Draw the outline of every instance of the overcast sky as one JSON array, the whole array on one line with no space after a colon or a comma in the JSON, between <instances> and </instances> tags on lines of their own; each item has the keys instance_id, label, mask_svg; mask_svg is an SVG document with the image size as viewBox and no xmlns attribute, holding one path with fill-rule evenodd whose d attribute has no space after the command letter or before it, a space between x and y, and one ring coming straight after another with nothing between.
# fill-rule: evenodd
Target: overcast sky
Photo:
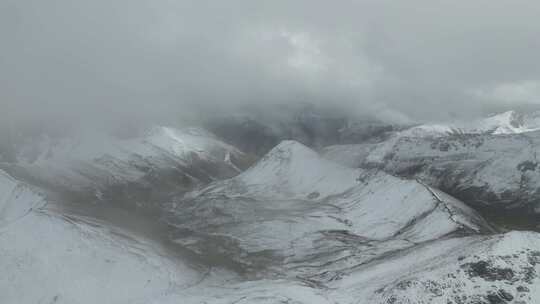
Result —
<instances>
[{"instance_id":1,"label":"overcast sky","mask_svg":"<svg viewBox=\"0 0 540 304\"><path fill-rule=\"evenodd\" d=\"M42 121L94 121L105 122L129 120L169 121L200 108L219 113L241 104L310 102L343 106L359 112L380 113L398 119L428 120L470 116L489 111L540 103L540 0L465 0L437 1L429 0L283 1L83 0L0 0L0 119L22 123Z\"/></svg>"}]
</instances>

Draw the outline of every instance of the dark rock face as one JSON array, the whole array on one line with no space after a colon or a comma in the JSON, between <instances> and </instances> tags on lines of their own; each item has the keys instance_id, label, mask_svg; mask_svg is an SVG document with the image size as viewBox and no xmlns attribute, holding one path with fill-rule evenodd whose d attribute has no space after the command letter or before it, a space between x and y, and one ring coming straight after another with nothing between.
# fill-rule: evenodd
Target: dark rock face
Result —
<instances>
[{"instance_id":1,"label":"dark rock face","mask_svg":"<svg viewBox=\"0 0 540 304\"><path fill-rule=\"evenodd\" d=\"M537 266L535 265L540 264L540 251L531 251L529 254L528 259L530 264L534 266Z\"/></svg>"},{"instance_id":2,"label":"dark rock face","mask_svg":"<svg viewBox=\"0 0 540 304\"><path fill-rule=\"evenodd\" d=\"M519 164L518 163L517 169L521 171L521 172L534 171L535 171L538 166L538 162L535 161L535 162L528 160L526 161L524 161Z\"/></svg>"},{"instance_id":3,"label":"dark rock face","mask_svg":"<svg viewBox=\"0 0 540 304\"><path fill-rule=\"evenodd\" d=\"M515 289L519 292L530 292L530 289L524 286L519 286Z\"/></svg>"},{"instance_id":4,"label":"dark rock face","mask_svg":"<svg viewBox=\"0 0 540 304\"><path fill-rule=\"evenodd\" d=\"M479 277L485 280L489 281L512 280L514 276L513 270L509 268L501 268L495 267L488 262L484 261L478 261L480 262L470 263L461 266L466 270L466 271L470 277Z\"/></svg>"},{"instance_id":5,"label":"dark rock face","mask_svg":"<svg viewBox=\"0 0 540 304\"><path fill-rule=\"evenodd\" d=\"M507 303L507 301L503 295L499 293L497 293L487 294L486 298L489 304L503 304ZM509 296L512 297L510 300L514 298L511 295Z\"/></svg>"},{"instance_id":6,"label":"dark rock face","mask_svg":"<svg viewBox=\"0 0 540 304\"><path fill-rule=\"evenodd\" d=\"M215 134L247 153L251 153L257 155L262 155L278 144L281 138L273 130L257 121L250 119L226 119L221 121L209 123L209 129Z\"/></svg>"},{"instance_id":7,"label":"dark rock face","mask_svg":"<svg viewBox=\"0 0 540 304\"><path fill-rule=\"evenodd\" d=\"M398 127L369 118L353 118L345 113L330 113L313 106L306 106L298 108L270 109L261 113L255 112L239 117L214 117L205 124L206 128L226 141L245 152L261 156L283 140L295 140L307 146L315 148L338 144L349 144L370 141L380 141L388 137ZM278 112L277 118L267 112Z\"/></svg>"},{"instance_id":8,"label":"dark rock face","mask_svg":"<svg viewBox=\"0 0 540 304\"><path fill-rule=\"evenodd\" d=\"M514 299L514 296L510 294L510 293L503 289L499 289L497 292L489 293L486 297L487 303L492 304L503 304L508 303Z\"/></svg>"}]
</instances>

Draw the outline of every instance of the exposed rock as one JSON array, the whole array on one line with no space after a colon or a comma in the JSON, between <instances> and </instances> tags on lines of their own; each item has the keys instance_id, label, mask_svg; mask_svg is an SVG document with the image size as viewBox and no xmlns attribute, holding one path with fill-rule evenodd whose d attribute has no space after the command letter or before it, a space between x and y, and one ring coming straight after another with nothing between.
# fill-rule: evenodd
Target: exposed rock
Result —
<instances>
[{"instance_id":1,"label":"exposed rock","mask_svg":"<svg viewBox=\"0 0 540 304\"><path fill-rule=\"evenodd\" d=\"M490 281L496 281L505 280L510 281L514 278L514 274L512 269L508 268L501 268L495 267L488 262L484 261L477 261L479 262L465 264L461 266L466 270L470 277L479 277L485 280Z\"/></svg>"}]
</instances>

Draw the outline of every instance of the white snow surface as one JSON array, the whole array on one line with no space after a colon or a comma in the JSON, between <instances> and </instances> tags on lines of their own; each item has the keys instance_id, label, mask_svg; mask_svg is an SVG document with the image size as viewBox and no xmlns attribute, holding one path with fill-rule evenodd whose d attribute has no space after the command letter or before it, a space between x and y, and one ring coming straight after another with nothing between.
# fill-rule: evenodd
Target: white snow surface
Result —
<instances>
[{"instance_id":1,"label":"white snow surface","mask_svg":"<svg viewBox=\"0 0 540 304\"><path fill-rule=\"evenodd\" d=\"M343 192L357 184L356 178L360 175L360 171L347 168L321 159L317 153L309 148L295 141L283 141L262 158L259 162L235 178L211 185L202 191L209 192L232 191L234 196L237 189L234 185L241 185L250 194L275 198L305 198L311 193L317 191L322 197ZM238 193L244 195L248 193Z\"/></svg>"},{"instance_id":2,"label":"white snow surface","mask_svg":"<svg viewBox=\"0 0 540 304\"><path fill-rule=\"evenodd\" d=\"M402 131L402 136L415 137L436 137L445 136L451 133L472 134L492 134L496 135L509 134L516 134L540 130L540 112L522 113L515 111L509 111L501 113L494 114L487 117L465 122L461 121L444 124L424 124Z\"/></svg>"},{"instance_id":3,"label":"white snow surface","mask_svg":"<svg viewBox=\"0 0 540 304\"><path fill-rule=\"evenodd\" d=\"M199 280L200 274L188 265L167 257L163 250L159 250L159 245L132 235L125 235L94 222L85 222L66 216L47 211L46 203L40 195L27 186L0 172L0 192L2 199L0 213L0 264L3 274L0 280L0 303L134 303L131 301L162 295L172 289L193 284Z\"/></svg>"},{"instance_id":4,"label":"white snow surface","mask_svg":"<svg viewBox=\"0 0 540 304\"><path fill-rule=\"evenodd\" d=\"M30 143L24 147L18 156L17 168L22 168L27 175L34 179L51 185L64 187L70 190L85 191L91 188L99 189L111 185L137 181L146 175L159 170L182 170L198 163L205 163L223 167L232 172L240 172L231 159L242 157L243 153L237 149L221 141L212 134L204 130L196 128L177 129L168 127L158 126L149 129L140 136L127 139L122 139L100 132L90 134L74 135L55 139L45 136L39 141ZM202 171L211 179L218 178L211 172ZM190 171L185 170L188 177Z\"/></svg>"}]
</instances>

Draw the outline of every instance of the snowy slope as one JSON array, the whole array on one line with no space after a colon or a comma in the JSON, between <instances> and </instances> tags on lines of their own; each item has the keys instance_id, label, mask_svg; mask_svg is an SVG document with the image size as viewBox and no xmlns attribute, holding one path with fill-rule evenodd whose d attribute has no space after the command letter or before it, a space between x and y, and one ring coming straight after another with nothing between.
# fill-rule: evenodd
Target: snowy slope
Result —
<instances>
[{"instance_id":1,"label":"snowy slope","mask_svg":"<svg viewBox=\"0 0 540 304\"><path fill-rule=\"evenodd\" d=\"M233 265L248 275L249 283L235 283L224 289L220 287L207 289L203 296L196 290L189 290L155 301L155 303L173 303L181 298L184 303L374 303L509 303L510 296L518 303L536 303L540 294L537 272L540 268L540 235L536 233L516 232L503 235L483 235L490 230L475 213L454 198L419 182L399 179L379 172L349 169L323 160L315 152L296 142L288 141L280 144L257 164L244 173L232 179L213 183L204 189L190 193L188 202L179 200L169 222L177 227L176 241L199 255Z\"/></svg>"},{"instance_id":2,"label":"snowy slope","mask_svg":"<svg viewBox=\"0 0 540 304\"><path fill-rule=\"evenodd\" d=\"M505 135L518 134L540 130L540 112L536 112L525 114L521 114L514 111L510 111L494 115L489 117L467 122L460 122L432 124L423 124L401 130L393 133L382 141L376 142L365 142L356 144L340 145L333 145L323 148L321 152L327 158L338 161L347 166L356 167L363 163L368 157L371 162L382 162L386 154L390 154L393 149L404 141L424 140L429 141L451 139L459 136L490 135Z\"/></svg>"},{"instance_id":3,"label":"snowy slope","mask_svg":"<svg viewBox=\"0 0 540 304\"><path fill-rule=\"evenodd\" d=\"M492 134L496 135L507 134L516 134L540 130L540 112L522 113L515 111L507 111L471 121L460 121L443 124L424 124L402 131L400 135L411 137L433 137L446 136L453 133L468 134Z\"/></svg>"},{"instance_id":4,"label":"snowy slope","mask_svg":"<svg viewBox=\"0 0 540 304\"><path fill-rule=\"evenodd\" d=\"M294 298L302 303L327 303L322 291L307 287L298 282L279 280L262 280L254 282L245 282L236 274L226 270L202 265L171 251L159 242L128 230L94 219L62 212L54 208L49 208L49 203L31 187L0 171L0 265L3 274L0 280L0 303L17 303L24 304L47 303L65 304L104 303L112 304L183 303L202 303L206 302L223 303L265 303Z\"/></svg>"},{"instance_id":5,"label":"snowy slope","mask_svg":"<svg viewBox=\"0 0 540 304\"><path fill-rule=\"evenodd\" d=\"M420 304L461 304L470 303L489 304L498 303L531 304L540 302L540 280L538 276L540 269L540 234L525 232L513 232L507 234L491 236L474 236L445 239L429 242L401 251L393 252L371 262L354 265L340 276L336 277L325 286L316 285L312 282L293 279L259 279L242 282L233 281L224 286L217 284L208 284L201 290L201 285L155 298L148 303L162 304L183 303L189 304L202 303L216 304L247 303L360 304L393 304L397 303Z\"/></svg>"},{"instance_id":6,"label":"snowy slope","mask_svg":"<svg viewBox=\"0 0 540 304\"><path fill-rule=\"evenodd\" d=\"M44 204L43 199L28 189L26 185L22 184L4 172L0 170L0 232L5 227L25 216L32 211L32 209L42 206ZM15 203L12 201L18 201Z\"/></svg>"},{"instance_id":7,"label":"snowy slope","mask_svg":"<svg viewBox=\"0 0 540 304\"><path fill-rule=\"evenodd\" d=\"M157 244L145 239L103 226L98 222L87 222L48 211L44 199L27 186L0 171L0 193L1 197L0 220L0 266L3 274L0 280L0 303L132 303L132 301L167 293L169 289L188 286L200 279L201 274L187 264L167 256L166 252Z\"/></svg>"},{"instance_id":8,"label":"snowy slope","mask_svg":"<svg viewBox=\"0 0 540 304\"><path fill-rule=\"evenodd\" d=\"M522 133L531 131L538 130L538 126L533 124L532 126L526 123L524 114L521 114L515 111L508 111L503 113L491 116L481 120L472 123L469 127L468 133L472 133L476 132L478 133L507 134Z\"/></svg>"},{"instance_id":9,"label":"snowy slope","mask_svg":"<svg viewBox=\"0 0 540 304\"><path fill-rule=\"evenodd\" d=\"M18 177L56 190L60 189L77 193L93 193L99 200L113 186L124 186L132 184L140 188L149 188L155 185L179 189L212 181L216 179L234 176L239 173L243 165L245 155L237 149L224 143L208 132L193 128L180 130L166 127L155 127L136 138L122 139L100 133L75 135L58 139L53 139L46 137L25 146L19 154L17 164L3 164L5 169Z\"/></svg>"},{"instance_id":10,"label":"snowy slope","mask_svg":"<svg viewBox=\"0 0 540 304\"><path fill-rule=\"evenodd\" d=\"M285 141L268 153L262 160L242 174L232 179L216 182L201 190L193 192L177 202L168 221L180 231L175 241L202 255L215 252L224 252L220 257L230 260L241 268L248 271L265 269L283 274L301 276L322 282L330 279L330 269L335 276L352 264L366 262L390 251L409 247L419 243L456 233L476 233L489 230L484 221L462 203L427 186L415 181L404 180L385 174L347 168L322 159L317 153L295 141Z\"/></svg>"},{"instance_id":11,"label":"snowy slope","mask_svg":"<svg viewBox=\"0 0 540 304\"><path fill-rule=\"evenodd\" d=\"M454 303L539 303L540 293L538 271L540 271L540 237L539 233L521 232L512 232L507 234L492 236L478 236L443 240L422 245L388 258L381 262L359 267L331 285L334 289L331 293L338 303L416 303L420 304L437 303L443 304Z\"/></svg>"}]
</instances>

